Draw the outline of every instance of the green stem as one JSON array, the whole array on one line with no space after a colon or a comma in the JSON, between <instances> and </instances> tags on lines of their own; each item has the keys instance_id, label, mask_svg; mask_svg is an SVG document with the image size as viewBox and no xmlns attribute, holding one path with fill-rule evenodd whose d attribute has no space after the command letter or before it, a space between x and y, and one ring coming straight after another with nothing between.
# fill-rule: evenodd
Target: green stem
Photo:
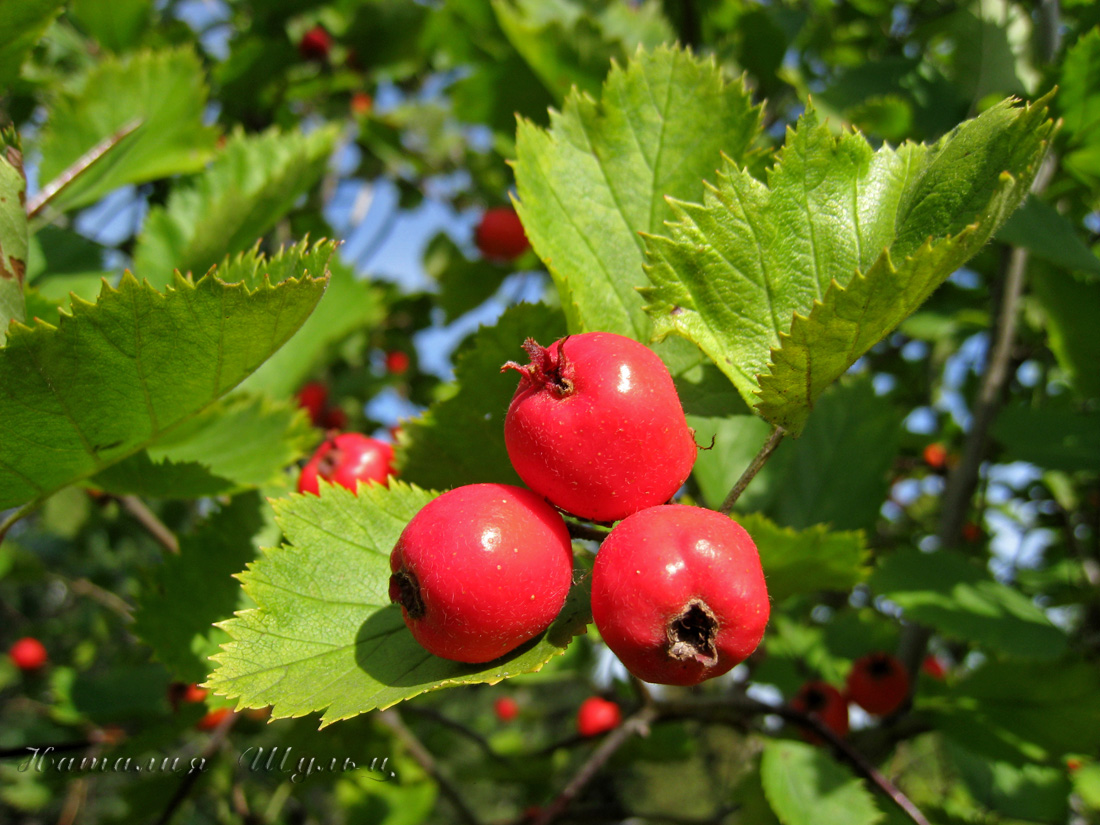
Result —
<instances>
[{"instance_id":1,"label":"green stem","mask_svg":"<svg viewBox=\"0 0 1100 825\"><path fill-rule=\"evenodd\" d=\"M725 515L730 515L736 502L752 480L764 465L781 442L787 432L781 427L776 427L760 450L735 484L718 510Z\"/></svg>"}]
</instances>

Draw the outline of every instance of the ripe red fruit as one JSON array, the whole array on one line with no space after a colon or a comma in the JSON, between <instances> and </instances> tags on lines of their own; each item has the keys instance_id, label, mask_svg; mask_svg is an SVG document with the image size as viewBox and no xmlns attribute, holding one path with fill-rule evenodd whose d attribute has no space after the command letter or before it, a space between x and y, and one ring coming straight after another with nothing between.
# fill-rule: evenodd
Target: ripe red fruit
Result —
<instances>
[{"instance_id":1,"label":"ripe red fruit","mask_svg":"<svg viewBox=\"0 0 1100 825\"><path fill-rule=\"evenodd\" d=\"M519 715L519 706L516 700L511 697L500 697L494 703L494 711L498 719L503 722L511 722Z\"/></svg>"},{"instance_id":2,"label":"ripe red fruit","mask_svg":"<svg viewBox=\"0 0 1100 825\"><path fill-rule=\"evenodd\" d=\"M896 657L884 652L876 652L863 657L855 661L847 677L847 690L849 699L871 714L880 715L887 715L898 709L904 702L908 694L909 678L904 666Z\"/></svg>"},{"instance_id":3,"label":"ripe red fruit","mask_svg":"<svg viewBox=\"0 0 1100 825\"><path fill-rule=\"evenodd\" d=\"M434 499L417 513L403 531L391 555L390 600L401 605L405 622L418 642L431 653L444 658L471 663L487 662L506 654L544 630L560 612L572 582L572 552L570 538L562 517L535 493L514 486L498 484L476 484L456 488Z\"/></svg>"},{"instance_id":4,"label":"ripe red fruit","mask_svg":"<svg viewBox=\"0 0 1100 825\"><path fill-rule=\"evenodd\" d=\"M311 421L314 426L323 426L328 395L328 391L324 384L317 382L309 382L301 388L297 394L298 405L309 413Z\"/></svg>"},{"instance_id":5,"label":"ripe red fruit","mask_svg":"<svg viewBox=\"0 0 1100 825\"><path fill-rule=\"evenodd\" d=\"M350 107L352 114L356 116L365 116L371 111L373 103L372 97L364 92L360 91L354 93L351 98Z\"/></svg>"},{"instance_id":6,"label":"ripe red fruit","mask_svg":"<svg viewBox=\"0 0 1100 825\"><path fill-rule=\"evenodd\" d=\"M923 451L923 457L926 464L933 469L937 470L941 470L946 467L948 455L947 449L941 443L933 443L926 446Z\"/></svg>"},{"instance_id":7,"label":"ripe red fruit","mask_svg":"<svg viewBox=\"0 0 1100 825\"><path fill-rule=\"evenodd\" d=\"M592 737L611 730L618 726L622 720L622 712L617 704L597 696L592 696L585 700L579 707L577 718L577 728L580 735L584 737Z\"/></svg>"},{"instance_id":8,"label":"ripe red fruit","mask_svg":"<svg viewBox=\"0 0 1100 825\"><path fill-rule=\"evenodd\" d=\"M530 244L526 236L521 221L513 208L505 206L487 209L475 231L475 243L482 255L489 259L506 262L516 259L529 248Z\"/></svg>"},{"instance_id":9,"label":"ripe red fruit","mask_svg":"<svg viewBox=\"0 0 1100 825\"><path fill-rule=\"evenodd\" d=\"M592 575L591 613L603 639L631 673L644 681L672 685L693 685L727 672L758 648L771 611L765 581L756 546L742 527L721 513L678 504L648 508L626 518L614 528L599 548Z\"/></svg>"},{"instance_id":10,"label":"ripe red fruit","mask_svg":"<svg viewBox=\"0 0 1100 825\"><path fill-rule=\"evenodd\" d=\"M803 685L790 703L792 709L805 714L815 716L829 729L840 737L846 736L849 730L848 704L841 692L828 683L820 681L812 681ZM821 744L821 738L804 728L802 734L804 739L813 744Z\"/></svg>"},{"instance_id":11,"label":"ripe red fruit","mask_svg":"<svg viewBox=\"0 0 1100 825\"><path fill-rule=\"evenodd\" d=\"M403 374L408 370L410 363L410 358L408 354L399 350L386 352L386 368L389 373L397 375Z\"/></svg>"},{"instance_id":12,"label":"ripe red fruit","mask_svg":"<svg viewBox=\"0 0 1100 825\"><path fill-rule=\"evenodd\" d=\"M318 449L302 469L299 477L298 492L319 495L319 483L321 479L344 487L355 492L358 483L374 481L385 483L388 476L394 474L393 462L394 452L391 445L358 433L345 433L326 440Z\"/></svg>"},{"instance_id":13,"label":"ripe red fruit","mask_svg":"<svg viewBox=\"0 0 1100 825\"><path fill-rule=\"evenodd\" d=\"M230 708L226 707L221 707L208 712L197 722L195 727L201 731L209 731L217 728L228 715L232 712Z\"/></svg>"},{"instance_id":14,"label":"ripe red fruit","mask_svg":"<svg viewBox=\"0 0 1100 825\"><path fill-rule=\"evenodd\" d=\"M688 478L698 451L668 370L657 355L644 345L618 334L597 332L569 336L545 348L529 338L523 345L532 362L524 367L512 361L501 368L518 370L522 376L505 418L505 442L513 467L528 486L568 513L598 521L615 521L643 509L667 502Z\"/></svg>"},{"instance_id":15,"label":"ripe red fruit","mask_svg":"<svg viewBox=\"0 0 1100 825\"><path fill-rule=\"evenodd\" d=\"M323 61L327 59L331 45L331 37L322 25L316 25L305 33L298 45L299 53L303 59Z\"/></svg>"},{"instance_id":16,"label":"ripe red fruit","mask_svg":"<svg viewBox=\"0 0 1100 825\"><path fill-rule=\"evenodd\" d=\"M924 659L922 663L922 671L933 679L944 680L946 673L946 668L939 658L929 653Z\"/></svg>"},{"instance_id":17,"label":"ripe red fruit","mask_svg":"<svg viewBox=\"0 0 1100 825\"><path fill-rule=\"evenodd\" d=\"M46 649L38 639L31 637L23 637L16 641L9 650L9 656L13 664L23 672L34 672L44 667L48 660L48 655Z\"/></svg>"}]
</instances>

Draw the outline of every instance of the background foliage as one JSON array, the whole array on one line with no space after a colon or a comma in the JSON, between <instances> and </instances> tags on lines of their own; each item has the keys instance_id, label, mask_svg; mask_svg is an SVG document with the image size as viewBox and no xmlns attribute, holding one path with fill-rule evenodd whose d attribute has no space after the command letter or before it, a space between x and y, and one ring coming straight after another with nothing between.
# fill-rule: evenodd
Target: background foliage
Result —
<instances>
[{"instance_id":1,"label":"background foliage","mask_svg":"<svg viewBox=\"0 0 1100 825\"><path fill-rule=\"evenodd\" d=\"M31 675L0 659L0 803L3 821L349 823L623 821L864 825L910 821L899 799L941 823L1100 823L1100 351L1100 8L1088 2L617 0L215 0L7 0L0 24L0 646L31 635L45 643L51 663ZM584 580L601 526L576 543L577 585L556 625L515 655L486 666L457 666L419 650L385 595L389 551L403 524L438 491L476 481L516 482L500 432L515 380L498 372L523 342L601 328L649 342L670 368L703 451L680 499L717 509L765 442L779 445L733 508L759 545L774 607L762 648L729 676L692 690L655 690L630 681L590 626ZM841 685L854 660L876 649L896 652L916 676L911 704L884 720L854 711L846 745L810 746L786 701L810 678ZM353 493L328 487L319 498L292 494L298 465L324 437L294 399L307 381L323 381L349 428L397 441L399 481ZM514 201L534 249L510 264L482 259L472 239L481 212ZM181 761L181 769L94 772L27 768L28 747L65 755ZM628 721L595 742L573 734L577 705L595 692L620 702ZM327 55L303 55L297 44L317 25L332 37ZM493 711L502 696L518 701L519 717L505 723ZM181 701L181 684L207 684L202 701Z\"/></svg>"}]
</instances>

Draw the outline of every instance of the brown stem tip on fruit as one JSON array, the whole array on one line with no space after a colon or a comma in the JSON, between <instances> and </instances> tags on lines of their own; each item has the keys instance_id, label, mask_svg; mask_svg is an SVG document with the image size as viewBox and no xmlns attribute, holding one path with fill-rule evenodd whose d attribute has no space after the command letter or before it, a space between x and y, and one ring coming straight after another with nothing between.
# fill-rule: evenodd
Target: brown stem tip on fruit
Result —
<instances>
[{"instance_id":1,"label":"brown stem tip on fruit","mask_svg":"<svg viewBox=\"0 0 1100 825\"><path fill-rule=\"evenodd\" d=\"M718 658L715 641L718 629L717 619L706 603L699 599L692 599L677 616L670 620L667 626L667 634L669 645L669 654L672 658L682 661L693 660L708 668L717 664Z\"/></svg>"},{"instance_id":2,"label":"brown stem tip on fruit","mask_svg":"<svg viewBox=\"0 0 1100 825\"><path fill-rule=\"evenodd\" d=\"M401 604L411 618L418 619L424 616L425 608L418 583L414 575L404 568L391 575L389 585L389 595L391 602Z\"/></svg>"},{"instance_id":3,"label":"brown stem tip on fruit","mask_svg":"<svg viewBox=\"0 0 1100 825\"><path fill-rule=\"evenodd\" d=\"M551 352L551 349L540 345L532 338L527 338L522 345L531 360L529 365L521 365L513 361L506 362L501 368L501 372L511 369L519 371L537 387L550 386L557 397L565 397L573 392L574 387L564 349L565 344L569 337L567 336L561 340L556 353Z\"/></svg>"}]
</instances>

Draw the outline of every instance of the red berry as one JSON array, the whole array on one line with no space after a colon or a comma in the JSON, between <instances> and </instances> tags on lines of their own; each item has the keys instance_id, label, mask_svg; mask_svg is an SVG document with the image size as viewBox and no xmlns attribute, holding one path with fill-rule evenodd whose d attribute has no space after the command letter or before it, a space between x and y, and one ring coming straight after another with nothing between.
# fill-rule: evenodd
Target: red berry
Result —
<instances>
[{"instance_id":1,"label":"red berry","mask_svg":"<svg viewBox=\"0 0 1100 825\"><path fill-rule=\"evenodd\" d=\"M855 661L847 677L847 690L849 699L871 714L880 715L887 715L898 709L908 696L909 678L904 666L896 657L884 652L876 652L863 657Z\"/></svg>"},{"instance_id":2,"label":"red berry","mask_svg":"<svg viewBox=\"0 0 1100 825\"><path fill-rule=\"evenodd\" d=\"M805 714L815 716L829 729L840 737L846 736L849 730L848 703L844 696L833 685L820 681L812 681L803 685L790 704L792 709ZM803 736L811 744L821 744L821 738L804 729Z\"/></svg>"},{"instance_id":3,"label":"red berry","mask_svg":"<svg viewBox=\"0 0 1100 825\"><path fill-rule=\"evenodd\" d=\"M926 464L933 469L937 470L941 470L945 468L947 463L948 453L945 447L939 443L933 443L926 446L923 451L923 457Z\"/></svg>"},{"instance_id":4,"label":"red berry","mask_svg":"<svg viewBox=\"0 0 1100 825\"><path fill-rule=\"evenodd\" d=\"M591 613L603 639L631 673L646 682L690 686L727 672L758 648L771 610L757 548L745 530L729 518L714 511L682 505L667 505L641 510L616 525L598 550L592 576Z\"/></svg>"},{"instance_id":5,"label":"red berry","mask_svg":"<svg viewBox=\"0 0 1100 825\"><path fill-rule=\"evenodd\" d=\"M1066 764L1067 770L1071 773L1077 772L1082 766L1082 762L1080 759L1073 757L1066 758Z\"/></svg>"},{"instance_id":6,"label":"red berry","mask_svg":"<svg viewBox=\"0 0 1100 825\"><path fill-rule=\"evenodd\" d=\"M386 368L389 373L397 375L403 374L408 370L410 363L410 358L408 354L400 350L397 350L386 353Z\"/></svg>"},{"instance_id":7,"label":"red berry","mask_svg":"<svg viewBox=\"0 0 1100 825\"><path fill-rule=\"evenodd\" d=\"M314 426L323 426L328 395L328 391L324 384L317 382L310 382L303 386L297 394L298 405L309 412L311 421Z\"/></svg>"},{"instance_id":8,"label":"red berry","mask_svg":"<svg viewBox=\"0 0 1100 825\"><path fill-rule=\"evenodd\" d=\"M226 707L222 707L207 712L196 724L196 728L201 731L209 731L217 728L226 717L232 712L230 708Z\"/></svg>"},{"instance_id":9,"label":"red berry","mask_svg":"<svg viewBox=\"0 0 1100 825\"><path fill-rule=\"evenodd\" d=\"M499 720L503 722L511 722L519 715L519 706L516 700L511 697L500 697L494 703L494 711Z\"/></svg>"},{"instance_id":10,"label":"red berry","mask_svg":"<svg viewBox=\"0 0 1100 825\"><path fill-rule=\"evenodd\" d=\"M354 93L351 99L350 107L353 115L358 116L364 116L370 113L373 103L372 97L364 92L360 91Z\"/></svg>"},{"instance_id":11,"label":"red berry","mask_svg":"<svg viewBox=\"0 0 1100 825\"><path fill-rule=\"evenodd\" d=\"M617 704L594 695L585 700L579 708L577 718L577 729L582 737L591 737L604 733L617 727L622 722L622 712Z\"/></svg>"},{"instance_id":12,"label":"red berry","mask_svg":"<svg viewBox=\"0 0 1100 825\"><path fill-rule=\"evenodd\" d=\"M393 464L394 452L391 445L358 433L345 433L326 440L318 449L302 469L298 484L298 492L319 495L319 483L321 479L344 487L355 492L358 483L374 481L385 483L388 476L394 474Z\"/></svg>"},{"instance_id":13,"label":"red berry","mask_svg":"<svg viewBox=\"0 0 1100 825\"><path fill-rule=\"evenodd\" d=\"M939 680L944 680L946 673L946 668L939 658L929 653L924 659L922 663L922 671L932 678Z\"/></svg>"},{"instance_id":14,"label":"red berry","mask_svg":"<svg viewBox=\"0 0 1100 825\"><path fill-rule=\"evenodd\" d=\"M972 544L980 542L983 537L983 531L974 521L968 521L961 527L961 534L963 539L967 542Z\"/></svg>"},{"instance_id":15,"label":"red berry","mask_svg":"<svg viewBox=\"0 0 1100 825\"><path fill-rule=\"evenodd\" d=\"M688 426L671 376L659 357L643 344L613 333L586 333L567 337L546 348L529 339L523 344L532 362L524 367L511 361L502 368L518 369L522 376L505 418L505 442L513 467L528 486L568 513L598 521L615 521L640 510L667 502L689 476L698 451L691 430Z\"/></svg>"},{"instance_id":16,"label":"red berry","mask_svg":"<svg viewBox=\"0 0 1100 825\"><path fill-rule=\"evenodd\" d=\"M323 61L327 59L331 45L331 37L322 25L316 25L305 33L298 45L299 52L303 59Z\"/></svg>"},{"instance_id":17,"label":"red berry","mask_svg":"<svg viewBox=\"0 0 1100 825\"><path fill-rule=\"evenodd\" d=\"M416 640L431 653L444 658L471 663L487 662L506 654L544 630L560 612L572 582L572 553L570 537L560 514L529 490L502 484L476 484L456 488L434 499L417 513L403 531L391 555L390 600L401 605L404 619Z\"/></svg>"},{"instance_id":18,"label":"red berry","mask_svg":"<svg viewBox=\"0 0 1100 825\"><path fill-rule=\"evenodd\" d=\"M346 426L348 418L346 413L340 408L326 410L323 420L322 426L326 429L330 429L341 430Z\"/></svg>"},{"instance_id":19,"label":"red berry","mask_svg":"<svg viewBox=\"0 0 1100 825\"><path fill-rule=\"evenodd\" d=\"M482 255L489 259L500 261L511 261L518 257L528 249L530 245L518 216L512 207L498 207L487 209L475 231L475 242Z\"/></svg>"},{"instance_id":20,"label":"red berry","mask_svg":"<svg viewBox=\"0 0 1100 825\"><path fill-rule=\"evenodd\" d=\"M22 671L27 672L36 671L44 667L48 660L47 651L40 641L32 637L25 637L16 641L9 650L9 656L14 665Z\"/></svg>"}]
</instances>

